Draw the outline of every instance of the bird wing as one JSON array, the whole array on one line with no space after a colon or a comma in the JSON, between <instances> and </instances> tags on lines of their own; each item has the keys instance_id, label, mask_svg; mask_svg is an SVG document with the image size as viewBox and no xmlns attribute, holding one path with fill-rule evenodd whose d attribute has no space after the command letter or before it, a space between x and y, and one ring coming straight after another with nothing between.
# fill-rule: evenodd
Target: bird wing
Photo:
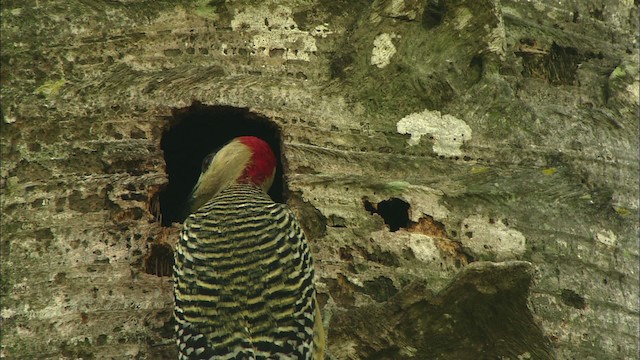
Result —
<instances>
[{"instance_id":1,"label":"bird wing","mask_svg":"<svg viewBox=\"0 0 640 360\"><path fill-rule=\"evenodd\" d=\"M318 343L318 315L313 282L313 265L305 236L291 210L283 204L259 201L251 206L229 206L227 202L222 206L208 205L186 220L176 251L175 281L176 297L176 314L180 351L187 358L241 358L312 359L314 337Z\"/></svg>"}]
</instances>

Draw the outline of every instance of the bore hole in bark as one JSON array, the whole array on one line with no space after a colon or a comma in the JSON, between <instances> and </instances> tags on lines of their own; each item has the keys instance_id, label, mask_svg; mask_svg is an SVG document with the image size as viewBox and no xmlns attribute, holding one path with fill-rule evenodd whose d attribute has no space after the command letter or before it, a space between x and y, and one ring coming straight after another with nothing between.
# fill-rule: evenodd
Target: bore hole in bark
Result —
<instances>
[{"instance_id":1,"label":"bore hole in bark","mask_svg":"<svg viewBox=\"0 0 640 360\"><path fill-rule=\"evenodd\" d=\"M553 84L563 85L574 85L577 80L577 71L579 66L585 57L576 48L560 46L554 42L548 49L536 44L535 40L525 38L520 40L520 44L525 45L521 50L514 53L521 58L523 67L522 74L525 77L530 77L543 79Z\"/></svg>"},{"instance_id":2,"label":"bore hole in bark","mask_svg":"<svg viewBox=\"0 0 640 360\"><path fill-rule=\"evenodd\" d=\"M430 0L425 7L423 14L422 23L426 29L430 29L436 27L442 23L444 16L446 12L446 8L443 0Z\"/></svg>"},{"instance_id":3,"label":"bore hole in bark","mask_svg":"<svg viewBox=\"0 0 640 360\"><path fill-rule=\"evenodd\" d=\"M168 120L168 125L162 137L161 144L166 164L166 169L169 179L168 185L159 194L159 210L163 226L169 226L174 222L183 222L187 215L185 208L185 203L200 174L203 159L209 154L218 150L233 138L246 135L259 137L267 142L271 147L278 161L275 178L269 194L275 202L284 202L285 185L283 181L283 169L281 153L281 135L279 127L271 120L258 114L250 112L247 108L240 108L228 106L207 106L195 101L191 106L173 110L172 116Z\"/></svg>"},{"instance_id":4,"label":"bore hole in bark","mask_svg":"<svg viewBox=\"0 0 640 360\"><path fill-rule=\"evenodd\" d=\"M398 198L391 198L388 200L384 200L376 204L371 202L367 199L363 199L364 208L371 213L380 215L388 226L390 231L394 232L402 228L407 229L412 223L409 217L410 204L405 201Z\"/></svg>"},{"instance_id":5,"label":"bore hole in bark","mask_svg":"<svg viewBox=\"0 0 640 360\"><path fill-rule=\"evenodd\" d=\"M574 291L569 289L562 289L560 297L561 297L562 302L566 305L573 307L577 309L586 309L586 299Z\"/></svg>"},{"instance_id":6,"label":"bore hole in bark","mask_svg":"<svg viewBox=\"0 0 640 360\"><path fill-rule=\"evenodd\" d=\"M174 257L172 248L166 244L153 244L149 253L145 261L145 272L152 275L161 276L171 276L173 271Z\"/></svg>"},{"instance_id":7,"label":"bore hole in bark","mask_svg":"<svg viewBox=\"0 0 640 360\"><path fill-rule=\"evenodd\" d=\"M475 55L471 60L469 66L469 70L470 72L469 77L471 82L475 84L475 83L479 82L482 78L484 65L483 63L483 59L481 55Z\"/></svg>"}]
</instances>

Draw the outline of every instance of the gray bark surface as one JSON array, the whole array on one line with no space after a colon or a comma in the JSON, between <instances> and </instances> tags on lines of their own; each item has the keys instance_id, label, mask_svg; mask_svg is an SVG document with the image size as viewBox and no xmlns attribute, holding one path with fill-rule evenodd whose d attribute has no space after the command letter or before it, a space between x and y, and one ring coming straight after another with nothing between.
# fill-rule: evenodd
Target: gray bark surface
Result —
<instances>
[{"instance_id":1,"label":"gray bark surface","mask_svg":"<svg viewBox=\"0 0 640 360\"><path fill-rule=\"evenodd\" d=\"M319 296L327 325L329 354L337 359L634 359L638 353L638 186L638 1L463 0L287 1L50 1L4 1L1 10L1 167L2 223L1 357L9 359L52 358L100 358L175 359L172 322L172 282L162 262L149 261L152 249L176 243L179 226L161 227L154 199L168 182L160 142L175 109L186 108L194 102L239 107L268 118L281 128L288 200L309 233L316 262ZM395 232L385 223L380 204L395 197L409 204L408 220Z\"/></svg>"}]
</instances>

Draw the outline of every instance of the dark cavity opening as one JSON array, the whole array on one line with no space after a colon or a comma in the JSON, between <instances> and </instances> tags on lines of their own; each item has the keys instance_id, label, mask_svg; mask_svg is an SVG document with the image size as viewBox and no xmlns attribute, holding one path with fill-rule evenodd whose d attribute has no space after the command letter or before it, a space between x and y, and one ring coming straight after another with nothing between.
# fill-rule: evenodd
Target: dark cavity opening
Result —
<instances>
[{"instance_id":1,"label":"dark cavity opening","mask_svg":"<svg viewBox=\"0 0 640 360\"><path fill-rule=\"evenodd\" d=\"M472 83L474 84L480 81L482 78L484 67L483 63L483 59L481 55L475 55L471 60L469 65L469 69L470 71L469 77Z\"/></svg>"},{"instance_id":2,"label":"dark cavity opening","mask_svg":"<svg viewBox=\"0 0 640 360\"><path fill-rule=\"evenodd\" d=\"M269 194L274 201L283 203L285 189L283 179L283 173L281 149L281 135L279 127L269 119L258 114L250 112L247 108L240 108L228 106L208 106L195 101L191 106L173 110L167 128L162 137L161 144L166 164L166 170L169 180L168 185L159 194L159 215L163 226L169 226L175 222L183 222L186 216L184 209L185 202L200 174L202 162L206 155L216 151L232 139L239 136L256 136L267 142L271 147L278 161L275 178Z\"/></svg>"},{"instance_id":3,"label":"dark cavity opening","mask_svg":"<svg viewBox=\"0 0 640 360\"><path fill-rule=\"evenodd\" d=\"M401 228L408 229L412 223L409 217L410 204L403 200L398 198L391 198L388 200L384 200L376 204L371 202L367 199L363 200L365 210L366 210L373 214L377 214L381 216L385 223L389 226L389 230L393 232L397 231Z\"/></svg>"},{"instance_id":4,"label":"dark cavity opening","mask_svg":"<svg viewBox=\"0 0 640 360\"><path fill-rule=\"evenodd\" d=\"M164 276L171 276L173 272L174 256L172 248L166 244L152 244L149 254L145 261L145 272L149 274L163 277Z\"/></svg>"},{"instance_id":5,"label":"dark cavity opening","mask_svg":"<svg viewBox=\"0 0 640 360\"><path fill-rule=\"evenodd\" d=\"M446 12L446 8L444 4L444 0L429 0L426 5L423 13L422 22L423 26L427 29L431 29L436 27L442 23L444 17Z\"/></svg>"}]
</instances>

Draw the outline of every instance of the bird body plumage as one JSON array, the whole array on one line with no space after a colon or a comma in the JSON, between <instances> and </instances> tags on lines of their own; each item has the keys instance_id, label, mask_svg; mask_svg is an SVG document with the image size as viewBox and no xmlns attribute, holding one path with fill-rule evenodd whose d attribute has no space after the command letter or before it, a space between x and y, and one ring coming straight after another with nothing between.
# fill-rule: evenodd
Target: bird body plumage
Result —
<instances>
[{"instance_id":1,"label":"bird body plumage","mask_svg":"<svg viewBox=\"0 0 640 360\"><path fill-rule=\"evenodd\" d=\"M180 359L323 359L324 337L316 299L312 259L305 236L291 210L285 205L273 202L260 185L249 182L236 182L221 190L186 219L175 253L174 280L176 328Z\"/></svg>"}]
</instances>

